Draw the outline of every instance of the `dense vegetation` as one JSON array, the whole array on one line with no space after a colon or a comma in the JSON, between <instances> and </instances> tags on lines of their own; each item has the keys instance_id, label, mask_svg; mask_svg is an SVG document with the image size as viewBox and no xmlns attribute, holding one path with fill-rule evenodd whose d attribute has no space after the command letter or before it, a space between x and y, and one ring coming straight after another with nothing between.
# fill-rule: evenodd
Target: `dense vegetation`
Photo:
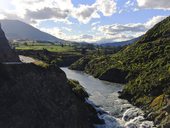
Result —
<instances>
[{"instance_id":1,"label":"dense vegetation","mask_svg":"<svg viewBox=\"0 0 170 128\"><path fill-rule=\"evenodd\" d=\"M125 75L124 73L127 73L126 76L123 76L124 82L127 82L120 96L127 99L136 105L143 108L147 113L147 118L154 120L157 125L162 126L167 128L170 127L170 99L169 101L170 93L170 16L164 20L156 25L143 36L140 40L133 44L127 47L116 54L105 56L95 56L85 57L73 64L70 68L75 69L79 69L84 70L89 73L99 78L109 78L109 81L118 82L113 78L117 77L114 70L118 70L121 74L123 72L123 74L119 76Z\"/></svg>"},{"instance_id":2,"label":"dense vegetation","mask_svg":"<svg viewBox=\"0 0 170 128\"><path fill-rule=\"evenodd\" d=\"M68 66L70 65L82 57L82 55L75 54L65 53L55 52L51 52L47 50L43 49L45 50L34 50L36 51L32 50L17 50L17 53L20 55L29 56L34 58L38 60L40 60L46 63L51 64L55 64L59 66Z\"/></svg>"},{"instance_id":3,"label":"dense vegetation","mask_svg":"<svg viewBox=\"0 0 170 128\"><path fill-rule=\"evenodd\" d=\"M34 51L41 50L45 49L51 52L65 52L69 53L80 54L75 52L77 51L75 51L73 46L67 45L61 45L53 43L45 42L46 43L36 42L26 42L28 41L20 43L19 42L15 43L13 43L13 47L14 46L16 50L32 50Z\"/></svg>"},{"instance_id":4,"label":"dense vegetation","mask_svg":"<svg viewBox=\"0 0 170 128\"><path fill-rule=\"evenodd\" d=\"M78 81L73 80L69 79L71 80L68 80L68 84L71 88L74 93L80 98L84 101L86 97L87 99L89 96L87 92L85 90L79 83Z\"/></svg>"},{"instance_id":5,"label":"dense vegetation","mask_svg":"<svg viewBox=\"0 0 170 128\"><path fill-rule=\"evenodd\" d=\"M59 66L69 66L73 63L79 59L83 56L88 55L104 55L111 54L115 53L121 49L123 48L121 47L102 47L91 44L82 44L78 43L70 44L60 44L47 42L43 42L37 41L39 42L29 41L25 41L21 42L12 42L12 46L15 48L19 55L23 55L33 57L33 58L41 60L49 64L56 64Z\"/></svg>"}]
</instances>

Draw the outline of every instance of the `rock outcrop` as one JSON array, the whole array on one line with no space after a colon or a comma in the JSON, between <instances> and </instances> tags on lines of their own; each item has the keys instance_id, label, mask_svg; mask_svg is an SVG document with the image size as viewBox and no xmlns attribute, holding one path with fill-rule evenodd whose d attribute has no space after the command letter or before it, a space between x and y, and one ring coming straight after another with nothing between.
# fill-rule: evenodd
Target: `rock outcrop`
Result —
<instances>
[{"instance_id":1,"label":"rock outcrop","mask_svg":"<svg viewBox=\"0 0 170 128\"><path fill-rule=\"evenodd\" d=\"M127 72L119 69L113 68L112 68L108 70L102 74L99 78L101 80L105 80L111 82L120 83L124 84L127 83L126 78L126 76L129 74Z\"/></svg>"},{"instance_id":2,"label":"rock outcrop","mask_svg":"<svg viewBox=\"0 0 170 128\"><path fill-rule=\"evenodd\" d=\"M19 59L15 52L12 50L6 37L2 29L1 28L1 24L0 26L0 62L19 62Z\"/></svg>"},{"instance_id":3,"label":"rock outcrop","mask_svg":"<svg viewBox=\"0 0 170 128\"><path fill-rule=\"evenodd\" d=\"M0 128L93 128L93 124L98 120L97 115L94 109L86 103L72 91L72 89L68 83L66 76L62 70L55 66L42 67L31 64L9 65L4 64L0 64L0 124Z\"/></svg>"}]
</instances>

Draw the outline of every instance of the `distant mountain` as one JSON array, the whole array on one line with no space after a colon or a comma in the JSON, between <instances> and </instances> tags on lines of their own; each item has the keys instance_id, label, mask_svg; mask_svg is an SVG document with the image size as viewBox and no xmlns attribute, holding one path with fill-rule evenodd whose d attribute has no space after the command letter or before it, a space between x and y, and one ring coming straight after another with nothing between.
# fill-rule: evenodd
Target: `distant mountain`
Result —
<instances>
[{"instance_id":1,"label":"distant mountain","mask_svg":"<svg viewBox=\"0 0 170 128\"><path fill-rule=\"evenodd\" d=\"M60 39L47 33L43 32L36 28L30 25L20 21L16 20L0 20L0 22L8 40L29 40L44 41L57 42L61 42L64 41Z\"/></svg>"},{"instance_id":2,"label":"distant mountain","mask_svg":"<svg viewBox=\"0 0 170 128\"><path fill-rule=\"evenodd\" d=\"M137 37L139 38L135 38L130 40L119 42L105 43L101 43L100 46L106 46L104 47L109 46L115 46L115 47L128 45L133 43L140 39L142 37Z\"/></svg>"}]
</instances>

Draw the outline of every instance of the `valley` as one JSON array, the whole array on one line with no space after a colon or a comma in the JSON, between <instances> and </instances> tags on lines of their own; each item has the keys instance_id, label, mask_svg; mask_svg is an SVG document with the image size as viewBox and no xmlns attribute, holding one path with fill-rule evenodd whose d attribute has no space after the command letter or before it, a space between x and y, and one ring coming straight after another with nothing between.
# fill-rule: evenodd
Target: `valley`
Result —
<instances>
[{"instance_id":1,"label":"valley","mask_svg":"<svg viewBox=\"0 0 170 128\"><path fill-rule=\"evenodd\" d=\"M42 44L37 43L33 44L22 44L14 45L18 53L19 54L29 56L42 61L48 64L54 64L62 67L66 67L71 66L68 68L75 70L83 71L101 80L109 81L114 83L118 83L125 84L121 92L119 97L127 100L134 105L140 108L144 111L147 120L153 120L155 125L158 127L162 126L167 127L169 126L169 110L169 101L168 103L169 89L169 57L170 53L169 46L169 22L170 24L169 17L155 26L144 35L136 42L130 45L121 47L101 47L92 45L84 44L83 45L77 44L72 45L64 44L66 45Z\"/></svg>"},{"instance_id":2,"label":"valley","mask_svg":"<svg viewBox=\"0 0 170 128\"><path fill-rule=\"evenodd\" d=\"M49 0L0 0L0 128L170 128L170 0L164 0L158 1L152 0L125 0L121 1L117 0Z\"/></svg>"}]
</instances>

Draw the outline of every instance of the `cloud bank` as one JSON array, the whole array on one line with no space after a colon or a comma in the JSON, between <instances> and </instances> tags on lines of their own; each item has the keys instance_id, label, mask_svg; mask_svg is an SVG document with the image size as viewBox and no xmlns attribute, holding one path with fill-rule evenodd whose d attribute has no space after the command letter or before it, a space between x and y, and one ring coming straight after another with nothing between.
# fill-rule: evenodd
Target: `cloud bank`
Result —
<instances>
[{"instance_id":1,"label":"cloud bank","mask_svg":"<svg viewBox=\"0 0 170 128\"><path fill-rule=\"evenodd\" d=\"M137 0L138 6L141 8L156 9L170 10L170 1L168 0Z\"/></svg>"}]
</instances>

